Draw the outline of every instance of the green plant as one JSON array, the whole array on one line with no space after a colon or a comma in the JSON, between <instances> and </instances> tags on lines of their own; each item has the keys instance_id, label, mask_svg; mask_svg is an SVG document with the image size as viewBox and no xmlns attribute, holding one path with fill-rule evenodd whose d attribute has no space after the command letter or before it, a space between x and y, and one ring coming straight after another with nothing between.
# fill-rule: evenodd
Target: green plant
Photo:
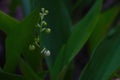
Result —
<instances>
[{"instance_id":1,"label":"green plant","mask_svg":"<svg viewBox=\"0 0 120 80\"><path fill-rule=\"evenodd\" d=\"M111 29L109 33L107 33L113 23L118 15L118 14L120 10L119 5L115 5L109 9L105 11L102 12L102 8L103 0L92 0L94 1L94 5L92 7L84 17L74 25L72 25L72 20L70 17L71 11L75 11L73 10L79 5L77 4L85 3L78 0L78 1L75 6L73 6L72 10L68 7L69 5L65 3L69 0L62 1L64 0L49 0L51 1L43 0L33 0L35 1L30 0L26 0L26 2L23 1L25 0L21 0L22 3L26 3L28 4L26 8L23 8L25 16L29 14L26 18L21 21L19 21L9 16L2 12L0 12L0 29L6 33L7 35L5 42L6 40L5 50L6 48L6 60L3 70L1 67L0 72L0 79L5 80L44 80L47 74L49 73L50 79L53 80L65 80L69 78L72 74L67 72L67 71L72 68L68 66L74 65L72 62L74 58L83 47L86 43L88 40L89 52L91 57L88 63L85 67L80 76L79 80L107 80L111 79L111 76L118 70L119 70L120 65L119 61L120 57L120 41L120 25L118 25L115 28ZM15 74L15 71L17 66L19 66L22 73L22 75L19 75ZM43 66L43 62L44 58L47 64L48 70L45 70ZM44 9L44 8L48 9L50 13L48 15L48 11ZM35 3L39 5L36 6L31 3ZM24 4L22 6L25 7ZM31 7L34 6L34 8ZM46 17L44 16L47 15Z\"/></svg>"}]
</instances>

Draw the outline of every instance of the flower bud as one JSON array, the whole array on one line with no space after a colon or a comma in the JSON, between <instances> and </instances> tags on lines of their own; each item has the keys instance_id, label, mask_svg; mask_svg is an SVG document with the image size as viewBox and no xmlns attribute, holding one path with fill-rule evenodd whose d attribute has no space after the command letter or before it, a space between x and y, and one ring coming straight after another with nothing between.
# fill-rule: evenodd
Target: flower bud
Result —
<instances>
[{"instance_id":1,"label":"flower bud","mask_svg":"<svg viewBox=\"0 0 120 80\"><path fill-rule=\"evenodd\" d=\"M42 21L42 25L44 26L48 26L47 25L46 21Z\"/></svg>"},{"instance_id":2,"label":"flower bud","mask_svg":"<svg viewBox=\"0 0 120 80\"><path fill-rule=\"evenodd\" d=\"M44 12L45 10L45 8L41 8L41 11Z\"/></svg>"},{"instance_id":3,"label":"flower bud","mask_svg":"<svg viewBox=\"0 0 120 80\"><path fill-rule=\"evenodd\" d=\"M35 46L33 45L29 45L29 50L33 51L34 49L35 51Z\"/></svg>"},{"instance_id":4,"label":"flower bud","mask_svg":"<svg viewBox=\"0 0 120 80\"><path fill-rule=\"evenodd\" d=\"M51 29L50 28L46 28L45 31L46 33L50 33L51 31Z\"/></svg>"},{"instance_id":5,"label":"flower bud","mask_svg":"<svg viewBox=\"0 0 120 80\"><path fill-rule=\"evenodd\" d=\"M47 10L45 10L46 15L50 12Z\"/></svg>"}]
</instances>

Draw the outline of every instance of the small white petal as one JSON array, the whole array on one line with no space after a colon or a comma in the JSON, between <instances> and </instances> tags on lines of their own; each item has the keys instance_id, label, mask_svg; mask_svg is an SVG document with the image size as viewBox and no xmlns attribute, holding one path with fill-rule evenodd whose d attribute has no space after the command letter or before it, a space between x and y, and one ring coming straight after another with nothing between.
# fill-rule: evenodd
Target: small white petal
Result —
<instances>
[{"instance_id":1,"label":"small white petal","mask_svg":"<svg viewBox=\"0 0 120 80\"><path fill-rule=\"evenodd\" d=\"M46 48L42 48L44 49L41 51L41 53L45 52Z\"/></svg>"},{"instance_id":2,"label":"small white petal","mask_svg":"<svg viewBox=\"0 0 120 80\"><path fill-rule=\"evenodd\" d=\"M46 28L42 28L42 31L46 30Z\"/></svg>"},{"instance_id":3,"label":"small white petal","mask_svg":"<svg viewBox=\"0 0 120 80\"><path fill-rule=\"evenodd\" d=\"M47 52L46 50L44 54L47 56L51 56L49 55L51 54L49 50L47 50Z\"/></svg>"}]
</instances>

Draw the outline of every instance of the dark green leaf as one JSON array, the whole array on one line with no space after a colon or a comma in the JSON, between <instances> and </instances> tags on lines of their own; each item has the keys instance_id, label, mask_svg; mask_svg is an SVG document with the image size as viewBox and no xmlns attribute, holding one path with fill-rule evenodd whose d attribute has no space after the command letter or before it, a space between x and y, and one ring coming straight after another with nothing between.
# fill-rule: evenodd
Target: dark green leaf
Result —
<instances>
[{"instance_id":1,"label":"dark green leaf","mask_svg":"<svg viewBox=\"0 0 120 80\"><path fill-rule=\"evenodd\" d=\"M40 49L36 47L34 51L29 50L29 48L25 48L23 54L23 58L24 56L25 60L29 65L36 73L41 72L41 69L43 66L41 65L42 63L42 56L41 55L43 54L40 54ZM33 42L35 41L31 42L31 45ZM25 49L26 49L26 50L25 51ZM41 67L41 68L40 68L40 67Z\"/></svg>"},{"instance_id":2,"label":"dark green leaf","mask_svg":"<svg viewBox=\"0 0 120 80\"><path fill-rule=\"evenodd\" d=\"M83 8L87 5L89 5L94 1L96 0L77 0L72 9L73 12L76 8L80 7L78 8L83 9L85 9Z\"/></svg>"},{"instance_id":3,"label":"dark green leaf","mask_svg":"<svg viewBox=\"0 0 120 80\"><path fill-rule=\"evenodd\" d=\"M23 74L26 80L40 80L39 76L31 69L33 68L29 68L31 67L21 59L20 62L20 67Z\"/></svg>"},{"instance_id":4,"label":"dark green leaf","mask_svg":"<svg viewBox=\"0 0 120 80\"><path fill-rule=\"evenodd\" d=\"M8 72L14 72L15 69L17 64L18 64L18 61L20 57L21 53L24 53L24 49L27 50L28 50L28 46L29 46L31 41L33 41L34 37L34 29L36 24L37 24L39 17L39 10L37 9L31 13L31 15L26 18L20 23L18 24L20 25L15 26L14 29L13 28L10 34L7 34L6 45L6 61L5 65L4 70Z\"/></svg>"},{"instance_id":5,"label":"dark green leaf","mask_svg":"<svg viewBox=\"0 0 120 80\"><path fill-rule=\"evenodd\" d=\"M4 72L1 70L0 71L0 79L5 80L26 80L21 76L17 75Z\"/></svg>"},{"instance_id":6,"label":"dark green leaf","mask_svg":"<svg viewBox=\"0 0 120 80\"><path fill-rule=\"evenodd\" d=\"M113 23L116 18L116 17L120 10L120 7L118 6L113 6L115 7L111 8L108 10L100 14L100 18L91 36L89 40L89 49L91 54L97 46L106 35L106 32L107 34L108 30L111 26L112 23L113 25Z\"/></svg>"},{"instance_id":7,"label":"dark green leaf","mask_svg":"<svg viewBox=\"0 0 120 80\"><path fill-rule=\"evenodd\" d=\"M97 23L98 17L99 16L102 4L102 0L97 0L95 4L88 14L89 15L84 16L86 17L76 25L75 24L74 29L71 36L70 37L67 43L64 47L65 48L60 49L62 50L57 57L56 62L55 60L55 65L53 67L53 71L52 69L53 74L53 78L57 78L59 76L57 76L61 70L62 69L64 69L67 65L67 64L71 62L76 55L83 46L88 39L94 28L96 23Z\"/></svg>"},{"instance_id":8,"label":"dark green leaf","mask_svg":"<svg viewBox=\"0 0 120 80\"><path fill-rule=\"evenodd\" d=\"M93 55L92 56L88 64L84 70L80 78L80 80L89 80L87 79L92 80L109 80L109 78L112 74L114 71L120 67L120 61L119 63L120 59L120 26L114 31L115 32L111 34L111 33L107 36L97 48Z\"/></svg>"},{"instance_id":9,"label":"dark green leaf","mask_svg":"<svg viewBox=\"0 0 120 80\"><path fill-rule=\"evenodd\" d=\"M65 48L65 52L64 55L65 53L64 58L64 64L69 63L76 55L86 42L90 36L95 27L96 24L98 19L99 19L99 15L101 10L102 2L102 0L97 0L95 4L90 11L83 19L83 20L79 22L79 23L74 26L75 27L72 33L72 34L69 39Z\"/></svg>"},{"instance_id":10,"label":"dark green leaf","mask_svg":"<svg viewBox=\"0 0 120 80\"><path fill-rule=\"evenodd\" d=\"M17 24L18 26L19 22L11 17L0 11L0 29L4 31L4 32L9 34L10 33L12 32L12 28L13 30L15 26L16 27Z\"/></svg>"}]
</instances>

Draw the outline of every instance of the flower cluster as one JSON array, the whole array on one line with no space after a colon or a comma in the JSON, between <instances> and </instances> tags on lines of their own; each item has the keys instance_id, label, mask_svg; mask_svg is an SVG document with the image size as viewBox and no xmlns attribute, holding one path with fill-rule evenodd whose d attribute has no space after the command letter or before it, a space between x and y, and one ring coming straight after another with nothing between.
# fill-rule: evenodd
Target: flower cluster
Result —
<instances>
[{"instance_id":1,"label":"flower cluster","mask_svg":"<svg viewBox=\"0 0 120 80\"><path fill-rule=\"evenodd\" d=\"M44 21L44 17L49 13L48 10L43 9L45 8L41 8L41 12L39 13L40 17L40 23L39 23L36 25L40 28L40 32L44 32L45 30L46 33L50 33L51 31L51 29L50 28L46 28L47 24L47 23L48 22Z\"/></svg>"},{"instance_id":2,"label":"flower cluster","mask_svg":"<svg viewBox=\"0 0 120 80\"><path fill-rule=\"evenodd\" d=\"M36 26L36 28L39 28L40 32L39 30L40 33L44 32L48 34L52 31L51 30L50 28L47 28L47 23L44 19L45 16L48 15L49 11L47 10L44 9L46 8L41 8L41 12L39 13L40 17L40 21L39 22ZM33 44L29 45L29 50L34 51L36 47L41 48L40 45L40 39L39 38L40 36L38 32L37 37L35 37ZM44 48L43 48L41 52L42 53L44 53L44 55L49 56L50 56L50 51L48 49Z\"/></svg>"},{"instance_id":3,"label":"flower cluster","mask_svg":"<svg viewBox=\"0 0 120 80\"><path fill-rule=\"evenodd\" d=\"M42 48L44 49L40 52L43 53L45 54L43 55L50 56L50 51L45 48Z\"/></svg>"}]
</instances>

